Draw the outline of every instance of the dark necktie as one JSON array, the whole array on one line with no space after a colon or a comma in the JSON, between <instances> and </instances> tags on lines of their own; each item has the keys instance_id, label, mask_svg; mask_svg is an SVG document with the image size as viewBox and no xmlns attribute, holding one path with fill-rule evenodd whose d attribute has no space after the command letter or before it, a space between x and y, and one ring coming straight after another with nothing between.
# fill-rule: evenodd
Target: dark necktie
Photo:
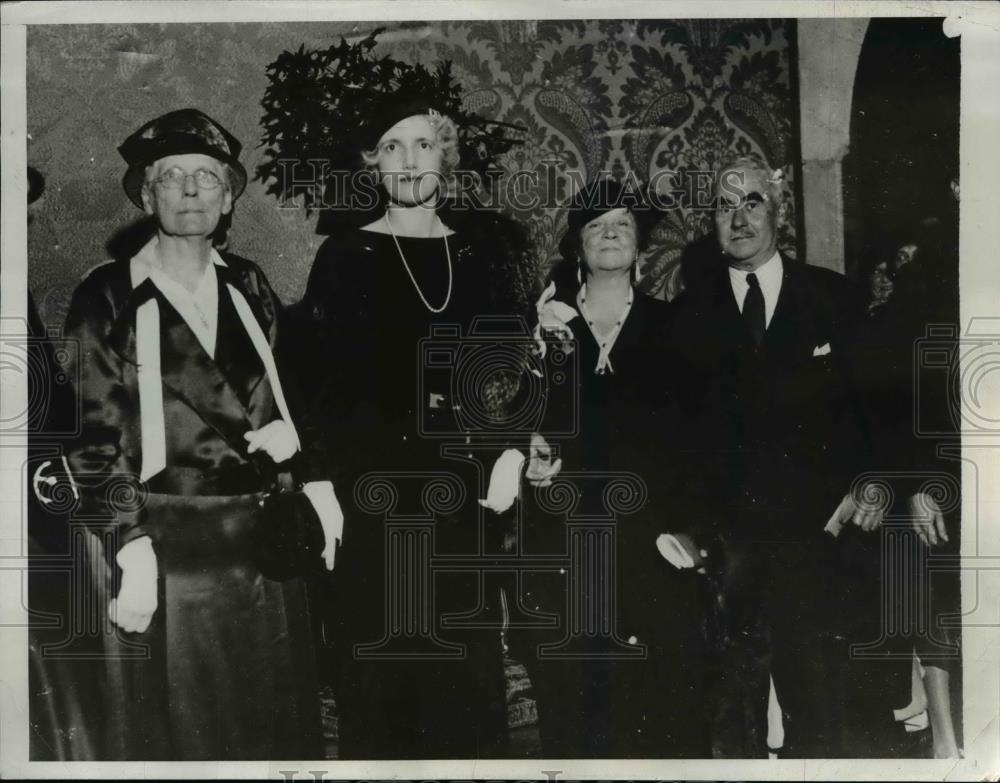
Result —
<instances>
[{"instance_id":1,"label":"dark necktie","mask_svg":"<svg viewBox=\"0 0 1000 783\"><path fill-rule=\"evenodd\" d=\"M756 274L751 273L746 276L748 288L743 305L742 316L755 346L760 346L763 340L766 329L765 310L764 298Z\"/></svg>"}]
</instances>

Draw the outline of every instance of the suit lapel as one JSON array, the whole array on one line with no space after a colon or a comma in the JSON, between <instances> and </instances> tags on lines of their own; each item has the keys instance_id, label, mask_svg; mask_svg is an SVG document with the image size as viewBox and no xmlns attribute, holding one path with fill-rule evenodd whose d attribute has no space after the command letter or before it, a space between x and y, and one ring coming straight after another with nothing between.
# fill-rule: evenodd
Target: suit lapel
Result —
<instances>
[{"instance_id":1,"label":"suit lapel","mask_svg":"<svg viewBox=\"0 0 1000 783\"><path fill-rule=\"evenodd\" d=\"M229 266L218 266L217 270L220 288L220 340L216 353L217 361L221 363L226 377L236 390L244 404L251 422L256 429L270 421L276 412L272 384L262 382L266 377L266 369L244 325L237 312L228 285L240 291L273 351L275 338L274 331L276 315L268 302L263 299L249 281Z\"/></svg>"},{"instance_id":2,"label":"suit lapel","mask_svg":"<svg viewBox=\"0 0 1000 783\"><path fill-rule=\"evenodd\" d=\"M804 282L802 272L793 261L783 258L783 273L782 284L773 316L765 337L765 346L770 354L785 354L796 351L804 341L808 341L808 305L805 301Z\"/></svg>"},{"instance_id":3,"label":"suit lapel","mask_svg":"<svg viewBox=\"0 0 1000 783\"><path fill-rule=\"evenodd\" d=\"M722 263L717 271L713 284L712 308L722 344L736 347L751 354L779 354L795 348L804 338L803 330L807 320L807 305L802 304L804 298L802 270L797 267L795 262L782 257L783 272L782 283L773 314L760 349L755 352L751 338L742 318L740 304L736 301L726 264Z\"/></svg>"},{"instance_id":4,"label":"suit lapel","mask_svg":"<svg viewBox=\"0 0 1000 783\"><path fill-rule=\"evenodd\" d=\"M215 362L228 382L233 388L245 407L249 407L254 391L265 374L264 367L236 311L229 291L220 279L219 284L219 305L217 339L215 353Z\"/></svg>"},{"instance_id":5,"label":"suit lapel","mask_svg":"<svg viewBox=\"0 0 1000 783\"><path fill-rule=\"evenodd\" d=\"M114 286L114 303L121 302L108 336L109 345L130 365L137 365L136 333L135 329L137 309L151 298L156 298L160 314L161 382L178 398L200 415L237 453L245 454L244 432L259 427L271 417L274 403L269 384L260 383L265 374L263 365L235 309L227 284L231 284L243 294L255 318L273 345L275 315L244 276L225 265L215 266L219 288L219 324L214 361L205 351L182 317L142 269L143 255L150 252L155 238L127 264L123 264Z\"/></svg>"}]
</instances>

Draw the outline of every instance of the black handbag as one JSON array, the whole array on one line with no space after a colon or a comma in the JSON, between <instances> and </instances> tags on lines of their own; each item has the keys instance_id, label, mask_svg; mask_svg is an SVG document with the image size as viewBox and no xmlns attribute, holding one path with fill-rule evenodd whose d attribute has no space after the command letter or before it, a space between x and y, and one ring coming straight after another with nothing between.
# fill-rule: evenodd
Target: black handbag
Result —
<instances>
[{"instance_id":1,"label":"black handbag","mask_svg":"<svg viewBox=\"0 0 1000 783\"><path fill-rule=\"evenodd\" d=\"M320 566L324 542L324 535L319 518L310 500L301 490L279 482L272 490L263 494L259 501L259 510L253 533L254 560L261 573L267 578L278 581L284 581L307 574Z\"/></svg>"}]
</instances>

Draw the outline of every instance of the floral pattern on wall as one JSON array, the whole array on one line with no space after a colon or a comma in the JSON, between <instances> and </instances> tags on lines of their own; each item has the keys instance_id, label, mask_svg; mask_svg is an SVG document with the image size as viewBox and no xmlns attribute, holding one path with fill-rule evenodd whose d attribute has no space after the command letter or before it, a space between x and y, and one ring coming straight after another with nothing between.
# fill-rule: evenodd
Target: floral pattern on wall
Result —
<instances>
[{"instance_id":1,"label":"floral pattern on wall","mask_svg":"<svg viewBox=\"0 0 1000 783\"><path fill-rule=\"evenodd\" d=\"M797 107L793 105L791 47L794 21L730 20L609 20L410 22L392 24L379 39L378 51L426 65L448 58L466 89L465 106L487 117L523 126L523 141L500 160L508 184L498 204L528 227L539 277L558 257L557 246L567 218L563 207L579 183L600 173L664 181L661 172L676 172L681 182L693 172L711 169L729 154L757 151L785 168L789 194L796 188ZM121 192L122 163L115 149L127 134L154 115L192 105L213 115L244 142L243 164L252 172L260 161L260 100L266 87L265 66L283 50L363 37L378 24L342 22L138 25L55 25L28 29L28 161L46 177L46 194L30 208L29 281L45 322L60 326L73 288L86 271L110 256L126 229L142 217ZM316 215L279 205L256 180L239 200L229 237L229 249L259 262L284 301L300 298L316 251L324 238L316 233ZM665 212L653 232L640 285L656 296L671 298L682 286L678 264L685 247L712 229L708 210L684 204ZM781 231L781 249L795 256L795 220L791 212Z\"/></svg>"}]
</instances>

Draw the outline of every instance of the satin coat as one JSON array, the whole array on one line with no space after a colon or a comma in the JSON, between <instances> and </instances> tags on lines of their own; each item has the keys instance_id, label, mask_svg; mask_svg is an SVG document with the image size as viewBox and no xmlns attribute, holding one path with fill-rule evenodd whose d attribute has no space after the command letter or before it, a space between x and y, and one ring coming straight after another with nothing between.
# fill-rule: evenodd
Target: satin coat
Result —
<instances>
[{"instance_id":1,"label":"satin coat","mask_svg":"<svg viewBox=\"0 0 1000 783\"><path fill-rule=\"evenodd\" d=\"M151 537L158 561L160 602L149 631L138 636L119 631L110 644L108 696L112 703L108 756L117 759L236 759L310 757L321 753L315 667L303 587L298 579L283 584L265 579L254 565L249 544L261 494L275 480L275 467L265 455L247 455L244 434L278 418L269 378L233 306L227 283L241 291L273 347L280 304L259 268L251 262L225 253L226 266L216 266L219 289L218 329L214 360L203 349L191 329L149 278L133 289L127 263L109 263L94 270L76 290L67 320L67 335L80 341L78 380L83 432L68 457L82 491L84 512L111 531L109 558L127 542L144 535ZM138 481L142 457L136 352L136 310L152 297L158 301L166 467L144 484ZM306 481L308 455L299 454L293 466Z\"/></svg>"}]
</instances>

